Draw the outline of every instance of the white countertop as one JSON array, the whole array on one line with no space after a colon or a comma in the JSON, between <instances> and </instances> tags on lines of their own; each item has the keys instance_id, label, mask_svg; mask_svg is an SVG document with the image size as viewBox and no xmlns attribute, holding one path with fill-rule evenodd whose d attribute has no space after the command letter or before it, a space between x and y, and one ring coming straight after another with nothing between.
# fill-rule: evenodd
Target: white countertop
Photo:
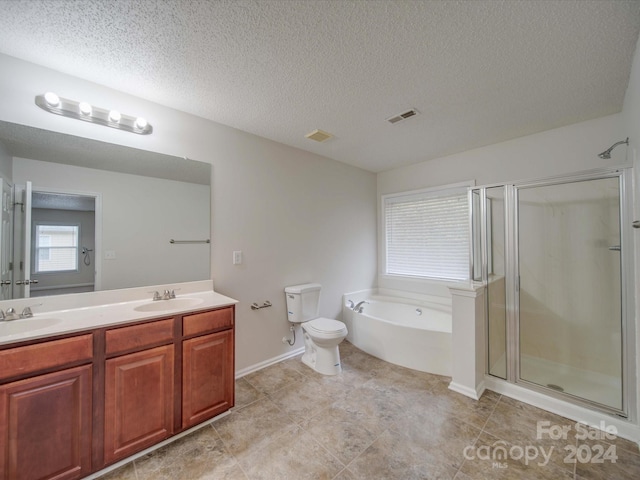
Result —
<instances>
[{"instance_id":1,"label":"white countertop","mask_svg":"<svg viewBox=\"0 0 640 480\"><path fill-rule=\"evenodd\" d=\"M0 321L0 345L70 333L150 319L171 317L185 312L211 309L236 304L238 301L210 290L186 293L182 295L176 294L176 299L154 301L149 297L142 299L138 298L116 303L110 303L55 310L33 308L34 317L7 321ZM16 312L20 313L21 309L16 307ZM34 298L32 304L40 299Z\"/></svg>"}]
</instances>

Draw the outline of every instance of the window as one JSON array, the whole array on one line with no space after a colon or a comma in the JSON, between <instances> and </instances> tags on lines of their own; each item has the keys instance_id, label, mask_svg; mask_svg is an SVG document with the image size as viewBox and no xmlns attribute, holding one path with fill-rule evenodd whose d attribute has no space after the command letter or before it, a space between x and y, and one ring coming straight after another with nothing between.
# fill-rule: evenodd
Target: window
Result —
<instances>
[{"instance_id":1,"label":"window","mask_svg":"<svg viewBox=\"0 0 640 480\"><path fill-rule=\"evenodd\" d=\"M78 250L79 226L75 225L51 225L35 224L35 233L34 273L54 272L77 271L78 267Z\"/></svg>"},{"instance_id":2,"label":"window","mask_svg":"<svg viewBox=\"0 0 640 480\"><path fill-rule=\"evenodd\" d=\"M383 196L383 209L386 249L386 274L425 277L453 280L464 280L469 278L469 212L467 192L467 184L448 187L396 194Z\"/></svg>"}]
</instances>

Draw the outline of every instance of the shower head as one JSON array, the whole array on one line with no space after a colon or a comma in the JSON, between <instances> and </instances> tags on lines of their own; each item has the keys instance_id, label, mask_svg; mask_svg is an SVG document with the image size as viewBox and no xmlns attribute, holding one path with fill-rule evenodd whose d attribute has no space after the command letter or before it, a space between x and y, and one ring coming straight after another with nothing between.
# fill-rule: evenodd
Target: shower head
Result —
<instances>
[{"instance_id":1,"label":"shower head","mask_svg":"<svg viewBox=\"0 0 640 480\"><path fill-rule=\"evenodd\" d=\"M627 137L625 141L621 141L614 143L611 147L599 154L597 155L602 159L610 159L612 150L619 145L624 144L628 145L629 143L629 138Z\"/></svg>"}]
</instances>

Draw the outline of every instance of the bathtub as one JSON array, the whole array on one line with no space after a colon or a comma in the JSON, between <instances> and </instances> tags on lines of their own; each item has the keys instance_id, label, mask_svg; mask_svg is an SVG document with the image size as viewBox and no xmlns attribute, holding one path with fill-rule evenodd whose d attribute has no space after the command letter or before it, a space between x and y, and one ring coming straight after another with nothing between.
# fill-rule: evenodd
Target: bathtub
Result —
<instances>
[{"instance_id":1,"label":"bathtub","mask_svg":"<svg viewBox=\"0 0 640 480\"><path fill-rule=\"evenodd\" d=\"M452 326L451 303L449 299L418 300L414 299L376 295L346 294L343 300L343 319L348 329L347 339L358 348L385 361L413 369L451 377L452 351ZM362 300L370 302L363 304L362 314L349 309L350 301L357 303Z\"/></svg>"}]
</instances>

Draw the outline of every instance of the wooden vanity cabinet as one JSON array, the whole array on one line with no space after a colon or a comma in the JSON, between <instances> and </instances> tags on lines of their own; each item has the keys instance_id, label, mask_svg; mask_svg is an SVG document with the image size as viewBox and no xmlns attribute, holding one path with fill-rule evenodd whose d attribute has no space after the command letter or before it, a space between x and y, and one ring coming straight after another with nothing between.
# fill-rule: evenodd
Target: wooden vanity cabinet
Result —
<instances>
[{"instance_id":1,"label":"wooden vanity cabinet","mask_svg":"<svg viewBox=\"0 0 640 480\"><path fill-rule=\"evenodd\" d=\"M183 342L183 363L182 428L188 428L227 410L233 406L234 372L228 367L233 364L233 330L228 330L194 338Z\"/></svg>"},{"instance_id":2,"label":"wooden vanity cabinet","mask_svg":"<svg viewBox=\"0 0 640 480\"><path fill-rule=\"evenodd\" d=\"M215 416L233 407L235 378L234 359L234 315L233 308L224 308L183 317L182 373L182 429L188 428Z\"/></svg>"},{"instance_id":3,"label":"wooden vanity cabinet","mask_svg":"<svg viewBox=\"0 0 640 480\"><path fill-rule=\"evenodd\" d=\"M0 350L0 478L10 480L32 480L49 479L64 480L81 478L91 473L92 397L92 380L93 368L91 364L93 343L92 334Z\"/></svg>"},{"instance_id":4,"label":"wooden vanity cabinet","mask_svg":"<svg viewBox=\"0 0 640 480\"><path fill-rule=\"evenodd\" d=\"M226 307L217 309L106 330L105 334L104 445L104 466L132 455L173 435L209 419L231 408L234 400L234 307Z\"/></svg>"},{"instance_id":5,"label":"wooden vanity cabinet","mask_svg":"<svg viewBox=\"0 0 640 480\"><path fill-rule=\"evenodd\" d=\"M234 402L234 305L211 310L117 326L99 328L65 337L0 346L0 480L66 480L79 479L154 445L182 431L214 417L232 407Z\"/></svg>"},{"instance_id":6,"label":"wooden vanity cabinet","mask_svg":"<svg viewBox=\"0 0 640 480\"><path fill-rule=\"evenodd\" d=\"M159 442L171 436L173 432L174 388L174 351L173 318L154 322L108 330L105 335L106 352L108 357L105 363L105 389L104 458L105 464L111 464Z\"/></svg>"}]
</instances>

